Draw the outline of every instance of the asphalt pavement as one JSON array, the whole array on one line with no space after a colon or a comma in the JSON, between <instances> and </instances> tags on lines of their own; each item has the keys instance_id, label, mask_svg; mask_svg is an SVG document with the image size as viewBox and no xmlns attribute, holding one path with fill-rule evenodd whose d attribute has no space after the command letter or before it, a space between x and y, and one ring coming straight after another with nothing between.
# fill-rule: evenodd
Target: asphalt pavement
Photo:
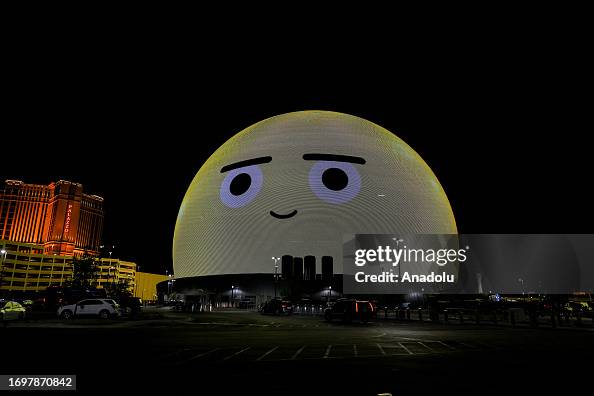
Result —
<instances>
[{"instance_id":1,"label":"asphalt pavement","mask_svg":"<svg viewBox=\"0 0 594 396\"><path fill-rule=\"evenodd\" d=\"M78 374L78 389L85 391L165 391L171 393L218 394L309 394L341 394L374 395L388 392L394 395L435 393L482 394L561 391L588 392L593 389L590 373L594 349L593 330L557 329L513 329L508 327L414 323L378 320L370 324L336 322L328 323L318 316L266 316L251 312L219 312L190 314L154 309L136 320L120 319L116 320L80 319L65 322L55 319L13 324L1 330L4 346L2 374Z\"/></svg>"}]
</instances>

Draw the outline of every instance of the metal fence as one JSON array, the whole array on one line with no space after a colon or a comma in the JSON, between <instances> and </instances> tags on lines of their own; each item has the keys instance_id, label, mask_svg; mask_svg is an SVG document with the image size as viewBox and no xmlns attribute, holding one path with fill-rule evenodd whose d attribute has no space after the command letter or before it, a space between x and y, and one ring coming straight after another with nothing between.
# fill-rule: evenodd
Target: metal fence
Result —
<instances>
[{"instance_id":1,"label":"metal fence","mask_svg":"<svg viewBox=\"0 0 594 396\"><path fill-rule=\"evenodd\" d=\"M464 325L462 324L488 325L536 327L542 326L547 327L594 327L594 319L592 313L574 313L570 315L559 311L552 312L538 312L520 308L500 309L492 310L465 308L450 308L439 311L423 308L389 309L378 307L376 314L376 320L387 320L405 322L409 321L420 323L426 322ZM326 304L295 304L293 308L293 314L298 315L323 316ZM242 307L252 311L257 311L257 306L250 304L250 306Z\"/></svg>"},{"instance_id":2,"label":"metal fence","mask_svg":"<svg viewBox=\"0 0 594 396\"><path fill-rule=\"evenodd\" d=\"M377 318L385 320L425 322L430 322L448 324L473 324L477 325L486 324L491 325L524 326L537 327L541 326L558 327L571 327L594 326L594 318L591 313L587 316L579 313L572 315L563 314L559 312L548 313L529 311L520 308L516 308L501 310L483 310L463 308L458 308L446 309L441 312L424 308L416 309L378 309Z\"/></svg>"}]
</instances>

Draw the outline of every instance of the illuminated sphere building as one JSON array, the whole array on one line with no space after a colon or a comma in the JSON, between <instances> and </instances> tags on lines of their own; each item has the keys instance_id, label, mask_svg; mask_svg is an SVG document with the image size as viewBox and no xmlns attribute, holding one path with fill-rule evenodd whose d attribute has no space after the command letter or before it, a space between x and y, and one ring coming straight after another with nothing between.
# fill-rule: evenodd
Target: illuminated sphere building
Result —
<instances>
[{"instance_id":1,"label":"illuminated sphere building","mask_svg":"<svg viewBox=\"0 0 594 396\"><path fill-rule=\"evenodd\" d=\"M457 233L454 217L444 190L430 168L414 150L392 133L369 121L350 115L324 111L303 111L276 116L262 121L243 130L224 143L203 165L188 188L179 211L175 230L173 252L175 278L262 274L270 277L276 262L280 267L282 262L270 258L295 257L291 272L296 279L315 279L316 275L324 272L322 256L329 263L334 275L342 272L342 247L345 235L372 234Z\"/></svg>"}]
</instances>

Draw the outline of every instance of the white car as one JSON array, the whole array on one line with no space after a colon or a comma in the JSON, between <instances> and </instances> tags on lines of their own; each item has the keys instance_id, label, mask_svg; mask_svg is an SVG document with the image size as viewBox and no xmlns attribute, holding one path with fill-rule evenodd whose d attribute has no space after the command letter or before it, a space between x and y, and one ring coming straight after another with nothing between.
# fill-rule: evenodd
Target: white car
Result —
<instances>
[{"instance_id":1,"label":"white car","mask_svg":"<svg viewBox=\"0 0 594 396\"><path fill-rule=\"evenodd\" d=\"M85 299L75 304L67 305L60 307L57 312L58 316L64 319L70 319L77 316L97 316L103 319L106 319L120 315L119 306L113 299Z\"/></svg>"}]
</instances>

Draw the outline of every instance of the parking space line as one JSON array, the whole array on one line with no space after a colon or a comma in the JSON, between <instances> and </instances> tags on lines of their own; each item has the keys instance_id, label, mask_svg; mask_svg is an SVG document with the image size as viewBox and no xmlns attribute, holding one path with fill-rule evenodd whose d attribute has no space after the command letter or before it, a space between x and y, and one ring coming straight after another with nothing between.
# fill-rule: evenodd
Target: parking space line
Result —
<instances>
[{"instance_id":1,"label":"parking space line","mask_svg":"<svg viewBox=\"0 0 594 396\"><path fill-rule=\"evenodd\" d=\"M219 350L221 348L217 348L210 350L191 357L183 361L182 363L188 362L202 357L212 353Z\"/></svg>"},{"instance_id":2,"label":"parking space line","mask_svg":"<svg viewBox=\"0 0 594 396\"><path fill-rule=\"evenodd\" d=\"M386 353L383 348L378 342L377 344L376 344L382 355L386 355Z\"/></svg>"},{"instance_id":3,"label":"parking space line","mask_svg":"<svg viewBox=\"0 0 594 396\"><path fill-rule=\"evenodd\" d=\"M332 347L332 345L328 345L327 350L326 348L325 354L323 358L328 358L329 355Z\"/></svg>"},{"instance_id":4,"label":"parking space line","mask_svg":"<svg viewBox=\"0 0 594 396\"><path fill-rule=\"evenodd\" d=\"M304 350L305 346L302 346L291 358L291 360L295 360L298 355Z\"/></svg>"},{"instance_id":5,"label":"parking space line","mask_svg":"<svg viewBox=\"0 0 594 396\"><path fill-rule=\"evenodd\" d=\"M424 343L423 342L419 342L417 343L424 347L430 351L435 352L435 350Z\"/></svg>"},{"instance_id":6,"label":"parking space line","mask_svg":"<svg viewBox=\"0 0 594 396\"><path fill-rule=\"evenodd\" d=\"M235 353L224 358L223 361L225 361L232 358L233 357L238 355L250 349L250 347L247 347Z\"/></svg>"},{"instance_id":7,"label":"parking space line","mask_svg":"<svg viewBox=\"0 0 594 396\"><path fill-rule=\"evenodd\" d=\"M398 338L408 341L423 341L417 338L403 337L398 337Z\"/></svg>"},{"instance_id":8,"label":"parking space line","mask_svg":"<svg viewBox=\"0 0 594 396\"><path fill-rule=\"evenodd\" d=\"M357 345L355 344L353 344L353 352L355 357L359 356L358 355Z\"/></svg>"},{"instance_id":9,"label":"parking space line","mask_svg":"<svg viewBox=\"0 0 594 396\"><path fill-rule=\"evenodd\" d=\"M257 357L256 361L260 361L261 360L271 353L275 351L275 350L279 348L279 346L276 346L268 351L258 358Z\"/></svg>"},{"instance_id":10,"label":"parking space line","mask_svg":"<svg viewBox=\"0 0 594 396\"><path fill-rule=\"evenodd\" d=\"M400 347L401 347L407 352L409 352L407 353L411 355L414 353L412 352L400 342L398 343Z\"/></svg>"},{"instance_id":11,"label":"parking space line","mask_svg":"<svg viewBox=\"0 0 594 396\"><path fill-rule=\"evenodd\" d=\"M441 341L437 341L437 343L438 343L450 349L450 350L454 350L455 348L449 345L448 345Z\"/></svg>"}]
</instances>

